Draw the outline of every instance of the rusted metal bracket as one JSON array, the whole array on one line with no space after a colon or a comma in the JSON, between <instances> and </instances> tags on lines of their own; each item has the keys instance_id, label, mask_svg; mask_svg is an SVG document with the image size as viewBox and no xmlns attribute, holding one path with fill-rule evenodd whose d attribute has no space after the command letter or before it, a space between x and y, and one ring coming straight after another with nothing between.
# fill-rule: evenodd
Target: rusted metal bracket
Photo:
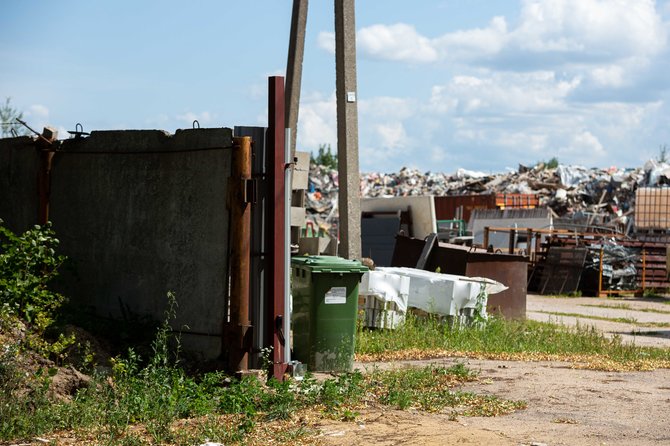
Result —
<instances>
[{"instance_id":1,"label":"rusted metal bracket","mask_svg":"<svg viewBox=\"0 0 670 446\"><path fill-rule=\"evenodd\" d=\"M254 204L257 202L258 190L258 184L256 179L252 178L243 179L243 184L241 189L243 194L242 198L242 202L248 204Z\"/></svg>"}]
</instances>

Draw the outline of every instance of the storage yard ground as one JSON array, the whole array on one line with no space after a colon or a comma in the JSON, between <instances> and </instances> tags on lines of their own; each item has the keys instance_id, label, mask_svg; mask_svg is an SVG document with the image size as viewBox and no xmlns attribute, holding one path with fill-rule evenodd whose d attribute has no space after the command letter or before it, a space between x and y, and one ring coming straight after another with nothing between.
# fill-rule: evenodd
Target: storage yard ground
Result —
<instances>
[{"instance_id":1,"label":"storage yard ground","mask_svg":"<svg viewBox=\"0 0 670 446\"><path fill-rule=\"evenodd\" d=\"M663 445L670 444L670 370L662 369L646 372L610 372L574 369L570 363L555 361L527 362L449 358L432 361L409 361L389 363L358 363L360 368L420 366L433 363L450 365L461 362L480 373L480 380L464 389L496 395L501 398L527 401L528 408L505 416L486 418L475 417L451 419L449 414L436 414L414 411L363 412L356 423L324 420L322 427L324 444L393 445ZM527 318L558 321L568 324L592 324L605 333L622 335L626 341L634 337L627 334L635 330L654 331L654 335L638 335L633 339L640 344L668 348L670 344L670 326L661 327L670 323L670 307L665 300L577 298L549 297L528 295ZM607 319L635 319L638 323L614 322ZM579 313L584 316L558 316L550 313Z\"/></svg>"}]
</instances>

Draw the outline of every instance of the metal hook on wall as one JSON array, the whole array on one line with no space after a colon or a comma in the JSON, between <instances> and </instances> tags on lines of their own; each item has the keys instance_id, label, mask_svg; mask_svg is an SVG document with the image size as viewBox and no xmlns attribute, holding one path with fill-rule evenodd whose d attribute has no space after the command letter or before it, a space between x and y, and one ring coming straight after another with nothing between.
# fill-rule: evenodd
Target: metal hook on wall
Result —
<instances>
[{"instance_id":1,"label":"metal hook on wall","mask_svg":"<svg viewBox=\"0 0 670 446\"><path fill-rule=\"evenodd\" d=\"M194 120L193 123L193 129L200 129L200 124L198 120Z\"/></svg>"},{"instance_id":2,"label":"metal hook on wall","mask_svg":"<svg viewBox=\"0 0 670 446\"><path fill-rule=\"evenodd\" d=\"M76 139L80 138L83 136L89 136L90 134L86 132L84 132L83 126L80 122L75 125L75 130L73 131L68 131L68 133L74 137Z\"/></svg>"}]
</instances>

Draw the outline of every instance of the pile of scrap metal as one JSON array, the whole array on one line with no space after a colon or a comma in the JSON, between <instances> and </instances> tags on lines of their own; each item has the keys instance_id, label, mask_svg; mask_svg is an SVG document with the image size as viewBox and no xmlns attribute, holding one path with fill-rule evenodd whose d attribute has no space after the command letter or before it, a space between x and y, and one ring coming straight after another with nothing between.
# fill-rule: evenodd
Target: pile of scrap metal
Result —
<instances>
[{"instance_id":1,"label":"pile of scrap metal","mask_svg":"<svg viewBox=\"0 0 670 446\"><path fill-rule=\"evenodd\" d=\"M603 296L621 294L632 294L641 295L648 289L669 289L667 257L667 242L635 240L621 235L603 234L563 233L552 235L543 245L543 250L535 261L531 265L527 290L544 294L580 294L592 296Z\"/></svg>"},{"instance_id":2,"label":"pile of scrap metal","mask_svg":"<svg viewBox=\"0 0 670 446\"><path fill-rule=\"evenodd\" d=\"M423 173L415 169L405 168L396 173L365 173L361 175L361 197L437 196L480 194L537 194L539 206L549 208L554 217L565 218L569 222L594 226L601 225L624 232L631 231L630 217L635 206L635 191L638 187L670 184L670 165L653 161L646 162L644 167L622 169L614 167L603 169L561 165L555 168L548 168L541 163L531 168L520 166L517 171L493 174L469 171L461 169L452 174L429 172ZM313 164L310 169L310 180L306 204L308 217L320 227L329 231L337 222L338 171Z\"/></svg>"}]
</instances>

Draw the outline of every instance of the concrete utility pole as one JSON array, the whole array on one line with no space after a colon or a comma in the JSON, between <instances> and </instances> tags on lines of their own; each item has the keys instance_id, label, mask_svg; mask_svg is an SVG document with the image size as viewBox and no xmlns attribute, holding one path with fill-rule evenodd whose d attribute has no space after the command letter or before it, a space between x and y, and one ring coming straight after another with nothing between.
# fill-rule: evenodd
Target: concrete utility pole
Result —
<instances>
[{"instance_id":1,"label":"concrete utility pole","mask_svg":"<svg viewBox=\"0 0 670 446\"><path fill-rule=\"evenodd\" d=\"M335 0L336 82L338 153L339 193L339 227L340 239L339 252L340 256L351 259L356 259L361 257L360 200L360 181L358 151L357 86L356 69L355 0Z\"/></svg>"},{"instance_id":2,"label":"concrete utility pole","mask_svg":"<svg viewBox=\"0 0 670 446\"><path fill-rule=\"evenodd\" d=\"M304 48L308 6L308 0L294 0L293 5L292 16L287 63L285 95L286 101L285 114L288 128L290 128L290 141L291 157L295 157L297 134L297 126L299 107L301 84L302 68L304 56Z\"/></svg>"}]
</instances>

